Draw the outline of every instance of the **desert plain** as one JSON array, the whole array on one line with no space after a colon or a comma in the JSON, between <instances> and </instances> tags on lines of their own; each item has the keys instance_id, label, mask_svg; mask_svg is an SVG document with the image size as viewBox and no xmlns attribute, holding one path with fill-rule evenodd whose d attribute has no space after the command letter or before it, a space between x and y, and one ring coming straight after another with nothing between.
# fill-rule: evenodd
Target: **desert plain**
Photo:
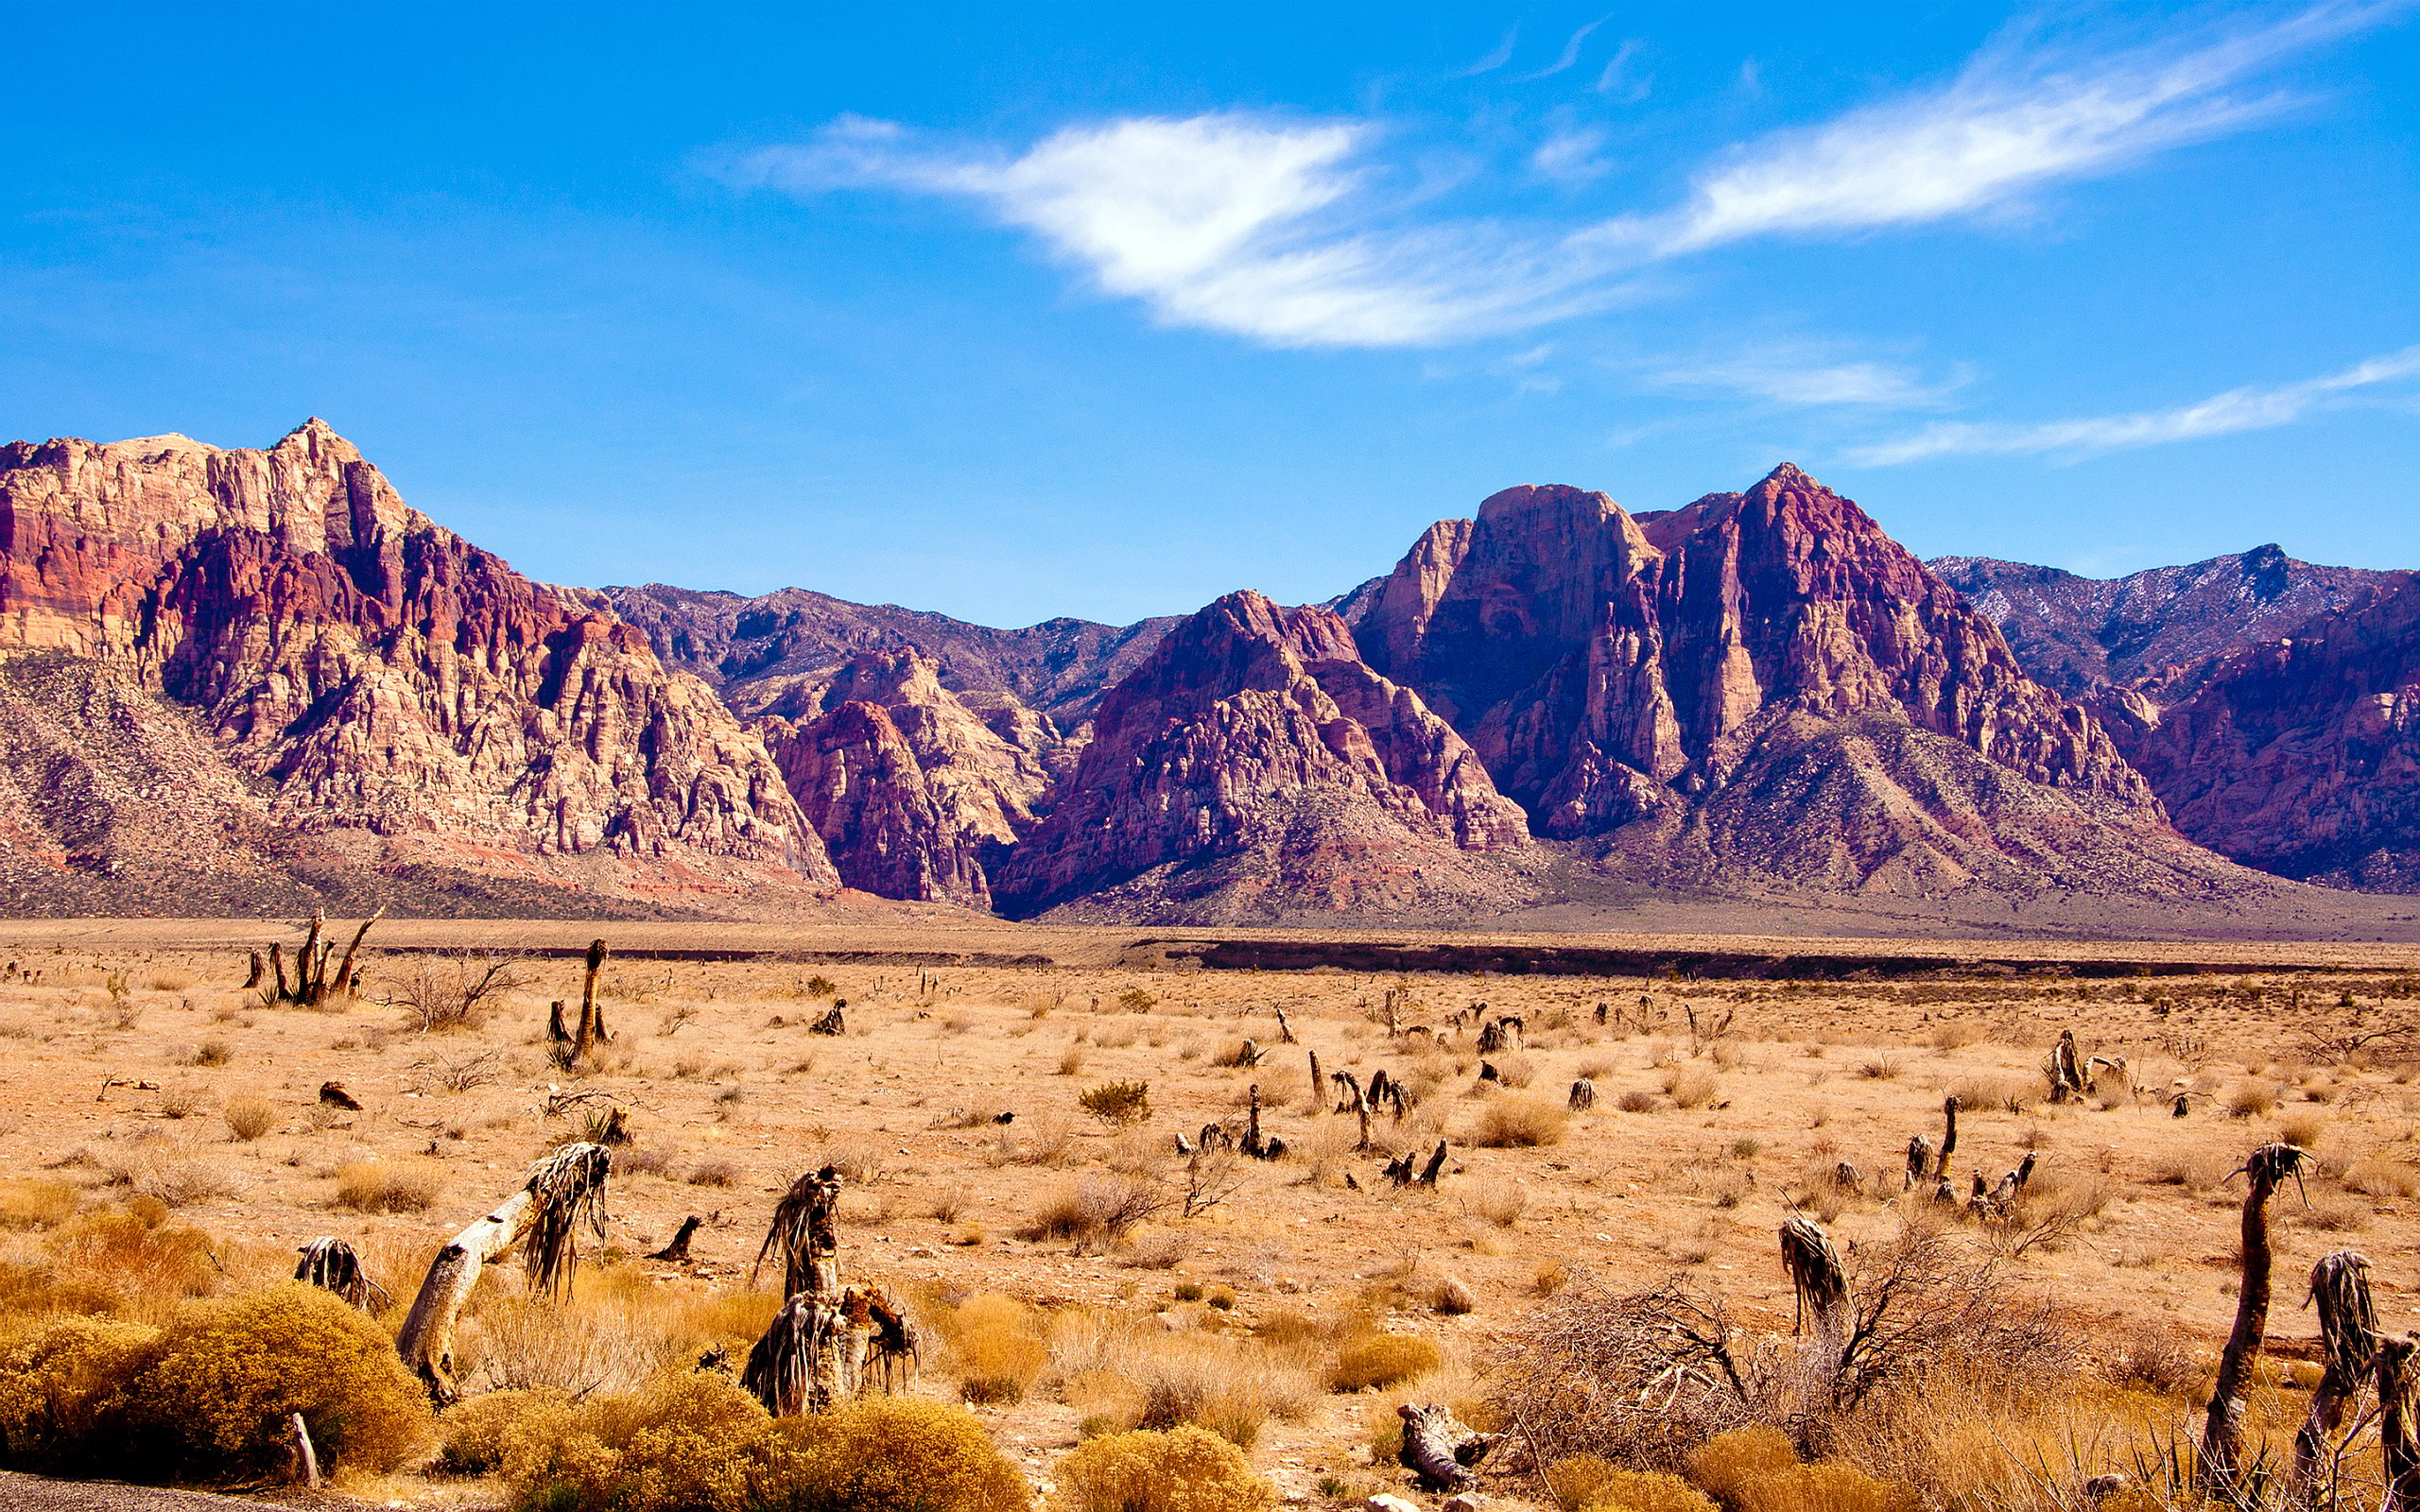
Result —
<instances>
[{"instance_id":1,"label":"desert plain","mask_svg":"<svg viewBox=\"0 0 2420 1512\"><path fill-rule=\"evenodd\" d=\"M400 1312L441 1242L506 1196L550 1148L612 1129L605 1220L566 1300L525 1297L517 1267L491 1265L461 1325L465 1389L549 1388L584 1400L746 1349L781 1300L754 1265L775 1202L804 1172L838 1170L842 1272L901 1299L921 1334L914 1393L966 1402L1038 1488L1083 1437L1139 1424L1201 1423L1238 1444L1288 1503L1354 1506L1382 1491L1430 1504L1393 1459L1396 1404L1437 1400L1506 1437L1477 1486L1502 1506L1554 1506L1561 1498L1506 1386L1540 1308L1679 1282L1723 1298L1743 1336L1789 1337L1794 1300L1775 1235L1793 1213L1822 1224L1857 1275L1915 1231L2057 1321L2067 1351L2025 1390L1960 1386L1990 1411L1910 1427L1922 1452L1850 1428L1837 1452L1909 1481L1933 1504L2063 1505L2048 1483L2127 1469L2163 1427L2188 1436L2237 1303L2241 1168L2256 1146L2284 1140L2311 1156L2273 1206L2278 1280L2253 1425L2282 1454L2319 1368L2303 1279L2331 1250L2365 1254L2383 1330L2420 1327L2420 948L2387 946L1923 942L1885 971L1871 941L1590 936L1590 946L1766 957L1751 974L1226 969L1207 945L1283 941L1302 959L1368 939L1306 933L875 924L864 928L382 920L363 943L354 991L309 1009L246 984L252 952L302 943L289 921L112 919L0 926L0 1310L27 1311L69 1275L138 1320L292 1273L298 1246L344 1237ZM498 1483L430 1465L340 1477L333 1494L380 1505L500 1506ZM610 951L596 986L609 1038L569 1070L548 1040L549 1005L580 999L583 946L601 934ZM1948 1202L1905 1174L1911 1136L1940 1142L1949 1097L1960 1105ZM1254 1095L1275 1158L1184 1155L1214 1124L1242 1135ZM2092 1065L2083 1092L2054 1101L2044 1064L2065 1030ZM1119 1082L1145 1085L1149 1117L1096 1117L1079 1100ZM1381 1069L1408 1097L1362 1121L1334 1074L1366 1084ZM95 1240L92 1215L113 1211L191 1245ZM2116 1429L2079 1435L2072 1404L2123 1394ZM1390 1180L1390 1160L1446 1148L1434 1185ZM1970 1199L2031 1157L2024 1192L1997 1206ZM1482 1028L1511 1016L1516 1038L1482 1051ZM685 1260L654 1259L695 1216Z\"/></svg>"}]
</instances>

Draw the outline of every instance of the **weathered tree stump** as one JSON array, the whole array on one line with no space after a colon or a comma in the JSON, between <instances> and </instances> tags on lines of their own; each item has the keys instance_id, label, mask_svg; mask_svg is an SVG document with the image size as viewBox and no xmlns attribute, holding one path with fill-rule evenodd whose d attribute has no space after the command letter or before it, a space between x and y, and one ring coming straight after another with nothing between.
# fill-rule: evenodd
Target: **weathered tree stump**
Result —
<instances>
[{"instance_id":1,"label":"weathered tree stump","mask_svg":"<svg viewBox=\"0 0 2420 1512\"><path fill-rule=\"evenodd\" d=\"M672 1241L657 1251L650 1253L647 1259L678 1263L690 1262L690 1246L692 1239L702 1221L700 1216L692 1214L685 1217Z\"/></svg>"},{"instance_id":2,"label":"weathered tree stump","mask_svg":"<svg viewBox=\"0 0 2420 1512\"><path fill-rule=\"evenodd\" d=\"M2241 1213L2240 1277L2238 1314L2222 1352L2206 1416L2198 1472L2202 1491L2215 1499L2236 1501L2246 1411L2245 1392L2265 1340L2265 1326L2272 1298L2273 1257L2266 1209L2278 1185L2297 1173L2308 1153L2292 1144L2272 1143L2254 1151L2244 1169L2250 1183Z\"/></svg>"},{"instance_id":3,"label":"weathered tree stump","mask_svg":"<svg viewBox=\"0 0 2420 1512\"><path fill-rule=\"evenodd\" d=\"M1461 1490L1476 1479L1474 1469L1501 1440L1502 1435L1481 1435L1461 1423L1445 1405L1404 1403L1397 1412L1405 1426L1398 1463L1414 1473L1422 1490L1440 1493Z\"/></svg>"},{"instance_id":4,"label":"weathered tree stump","mask_svg":"<svg viewBox=\"0 0 2420 1512\"><path fill-rule=\"evenodd\" d=\"M353 1246L342 1238L321 1237L300 1247L301 1260L293 1276L296 1280L331 1292L354 1307L371 1312L385 1306L389 1299L388 1293L366 1274Z\"/></svg>"},{"instance_id":5,"label":"weathered tree stump","mask_svg":"<svg viewBox=\"0 0 2420 1512\"><path fill-rule=\"evenodd\" d=\"M2341 1249L2319 1260L2311 1273L2309 1297L2319 1314L2324 1358L2323 1378L2314 1391L2308 1412L2294 1439L2290 1501L2308 1506L2318 1500L2322 1466L2348 1409L2371 1376L2379 1347L2379 1331L2368 1277L2369 1261L2358 1252Z\"/></svg>"},{"instance_id":6,"label":"weathered tree stump","mask_svg":"<svg viewBox=\"0 0 2420 1512\"><path fill-rule=\"evenodd\" d=\"M1567 1098L1567 1110L1574 1112L1581 1112L1592 1109L1596 1100L1596 1091L1592 1081L1587 1078L1580 1078L1573 1083Z\"/></svg>"}]
</instances>

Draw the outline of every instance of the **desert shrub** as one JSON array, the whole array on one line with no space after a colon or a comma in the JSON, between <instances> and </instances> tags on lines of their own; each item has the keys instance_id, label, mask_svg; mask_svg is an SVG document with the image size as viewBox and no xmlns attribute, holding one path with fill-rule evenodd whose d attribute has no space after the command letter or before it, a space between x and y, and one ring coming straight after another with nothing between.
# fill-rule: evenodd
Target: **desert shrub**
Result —
<instances>
[{"instance_id":1,"label":"desert shrub","mask_svg":"<svg viewBox=\"0 0 2420 1512\"><path fill-rule=\"evenodd\" d=\"M212 1037L196 1045L182 1049L176 1057L180 1064L190 1067L213 1067L226 1064L233 1058L233 1047L223 1038Z\"/></svg>"},{"instance_id":2,"label":"desert shrub","mask_svg":"<svg viewBox=\"0 0 2420 1512\"><path fill-rule=\"evenodd\" d=\"M684 1178L690 1185L722 1188L731 1187L741 1174L737 1165L730 1160L718 1159L700 1160L691 1166Z\"/></svg>"},{"instance_id":3,"label":"desert shrub","mask_svg":"<svg viewBox=\"0 0 2420 1512\"><path fill-rule=\"evenodd\" d=\"M261 1096L246 1094L229 1099L221 1113L232 1136L237 1141L248 1143L258 1140L274 1126L277 1115L275 1106Z\"/></svg>"},{"instance_id":4,"label":"desert shrub","mask_svg":"<svg viewBox=\"0 0 2420 1512\"><path fill-rule=\"evenodd\" d=\"M1079 1446L1056 1469L1057 1490L1049 1503L1051 1512L1256 1512L1275 1505L1274 1487L1253 1471L1242 1452L1226 1440L1196 1427L1181 1427L1165 1432L1143 1430L1102 1435Z\"/></svg>"},{"instance_id":5,"label":"desert shrub","mask_svg":"<svg viewBox=\"0 0 2420 1512\"><path fill-rule=\"evenodd\" d=\"M46 1307L21 1298L19 1310L112 1312L142 1302L164 1304L208 1295L221 1273L212 1256L210 1237L199 1228L171 1221L166 1203L139 1194L122 1203L81 1211L48 1235L46 1246L57 1264L46 1283L59 1297ZM77 1295L89 1299L85 1305L67 1299Z\"/></svg>"},{"instance_id":6,"label":"desert shrub","mask_svg":"<svg viewBox=\"0 0 2420 1512\"><path fill-rule=\"evenodd\" d=\"M1583 1507L1586 1512L1716 1512L1715 1503L1679 1476L1666 1472L1614 1469L1604 1477Z\"/></svg>"},{"instance_id":7,"label":"desert shrub","mask_svg":"<svg viewBox=\"0 0 2420 1512\"><path fill-rule=\"evenodd\" d=\"M1442 1364L1442 1353L1432 1341L1417 1335L1376 1334L1346 1346L1329 1370L1330 1387L1340 1392L1356 1392L1372 1386L1384 1388L1433 1371Z\"/></svg>"},{"instance_id":8,"label":"desert shrub","mask_svg":"<svg viewBox=\"0 0 2420 1512\"><path fill-rule=\"evenodd\" d=\"M950 1358L965 1400L981 1403L1011 1403L1021 1400L1048 1360L1033 1309L1014 1298L998 1293L985 1293L967 1299L942 1319Z\"/></svg>"},{"instance_id":9,"label":"desert shrub","mask_svg":"<svg viewBox=\"0 0 2420 1512\"><path fill-rule=\"evenodd\" d=\"M69 1183L40 1177L0 1177L0 1229L48 1229L57 1228L74 1214L81 1200L77 1189Z\"/></svg>"},{"instance_id":10,"label":"desert shrub","mask_svg":"<svg viewBox=\"0 0 2420 1512\"><path fill-rule=\"evenodd\" d=\"M1071 1239L1080 1250L1120 1239L1137 1225L1167 1209L1171 1198L1156 1180L1106 1172L1086 1172L1046 1200L1026 1230L1027 1237Z\"/></svg>"},{"instance_id":11,"label":"desert shrub","mask_svg":"<svg viewBox=\"0 0 2420 1512\"><path fill-rule=\"evenodd\" d=\"M1596 1454L1582 1454L1562 1456L1541 1467L1540 1476L1550 1501L1564 1512L1583 1512L1621 1470L1614 1463Z\"/></svg>"},{"instance_id":12,"label":"desert shrub","mask_svg":"<svg viewBox=\"0 0 2420 1512\"><path fill-rule=\"evenodd\" d=\"M2373 1156L2357 1160L2346 1169L2342 1180L2346 1187L2364 1195L2380 1198L2409 1198L2420 1195L2420 1168L2407 1161L2380 1156ZM5 1208L0 1206L0 1224L6 1224ZM5 1204L5 1197L0 1197L0 1204Z\"/></svg>"},{"instance_id":13,"label":"desert shrub","mask_svg":"<svg viewBox=\"0 0 2420 1512\"><path fill-rule=\"evenodd\" d=\"M1714 1101L1718 1085L1715 1074L1705 1067L1697 1065L1677 1065L1666 1068L1662 1079L1665 1091L1678 1108L1695 1108Z\"/></svg>"},{"instance_id":14,"label":"desert shrub","mask_svg":"<svg viewBox=\"0 0 2420 1512\"><path fill-rule=\"evenodd\" d=\"M2257 1079L2247 1079L2238 1083L2225 1099L2225 1108L2231 1117L2242 1119L2270 1116L2278 1106L2278 1091L2273 1083Z\"/></svg>"},{"instance_id":15,"label":"desert shrub","mask_svg":"<svg viewBox=\"0 0 2420 1512\"><path fill-rule=\"evenodd\" d=\"M441 1185L437 1173L424 1167L370 1160L346 1163L337 1170L337 1205L368 1213L421 1211L433 1205Z\"/></svg>"},{"instance_id":16,"label":"desert shrub","mask_svg":"<svg viewBox=\"0 0 2420 1512\"><path fill-rule=\"evenodd\" d=\"M1788 1434L1767 1424L1739 1427L1712 1436L1686 1456L1687 1479L1732 1512L1739 1512L1744 1495L1755 1482L1799 1468L1800 1458Z\"/></svg>"},{"instance_id":17,"label":"desert shrub","mask_svg":"<svg viewBox=\"0 0 2420 1512\"><path fill-rule=\"evenodd\" d=\"M1101 1084L1080 1094L1079 1104L1087 1113L1114 1126L1123 1127L1150 1121L1151 1115L1148 1082L1121 1081Z\"/></svg>"},{"instance_id":18,"label":"desert shrub","mask_svg":"<svg viewBox=\"0 0 2420 1512\"><path fill-rule=\"evenodd\" d=\"M1653 1110L1655 1104L1654 1096L1642 1089L1634 1089L1623 1091L1616 1101L1616 1108L1621 1111L1633 1113L1642 1113Z\"/></svg>"},{"instance_id":19,"label":"desert shrub","mask_svg":"<svg viewBox=\"0 0 2420 1512\"><path fill-rule=\"evenodd\" d=\"M1003 1455L976 1419L961 1408L915 1399L869 1399L821 1417L783 1419L773 1427L774 1447L769 1469L758 1481L752 1505L800 1512L1027 1512L1031 1495L1024 1475Z\"/></svg>"},{"instance_id":20,"label":"desert shrub","mask_svg":"<svg viewBox=\"0 0 2420 1512\"><path fill-rule=\"evenodd\" d=\"M391 1339L375 1322L325 1291L287 1282L235 1299L194 1304L165 1327L128 1388L127 1414L137 1442L150 1447L158 1470L209 1481L275 1475L286 1456L288 1415L301 1413L323 1461L387 1471L401 1464L428 1435L430 1417L423 1388L399 1361Z\"/></svg>"},{"instance_id":21,"label":"desert shrub","mask_svg":"<svg viewBox=\"0 0 2420 1512\"><path fill-rule=\"evenodd\" d=\"M557 1392L506 1389L477 1395L447 1410L439 1420L440 1449L436 1465L448 1473L476 1475L493 1473L504 1465L509 1437L538 1413L556 1416L569 1405L568 1399Z\"/></svg>"},{"instance_id":22,"label":"desert shrub","mask_svg":"<svg viewBox=\"0 0 2420 1512\"><path fill-rule=\"evenodd\" d=\"M1734 1512L1920 1512L1921 1503L1914 1489L1903 1484L1880 1479L1846 1463L1826 1462L1798 1466L1752 1479L1739 1488Z\"/></svg>"},{"instance_id":23,"label":"desert shrub","mask_svg":"<svg viewBox=\"0 0 2420 1512\"><path fill-rule=\"evenodd\" d=\"M1157 997L1141 988L1128 988L1118 996L1117 1003L1128 1011L1137 1013L1147 1012L1158 1003Z\"/></svg>"},{"instance_id":24,"label":"desert shrub","mask_svg":"<svg viewBox=\"0 0 2420 1512\"><path fill-rule=\"evenodd\" d=\"M67 1318L0 1347L0 1464L11 1469L54 1473L79 1473L101 1469L119 1434L126 1384L158 1338L158 1331L144 1325L94 1318Z\"/></svg>"},{"instance_id":25,"label":"desert shrub","mask_svg":"<svg viewBox=\"0 0 2420 1512\"><path fill-rule=\"evenodd\" d=\"M1514 1092L1490 1099L1480 1109L1469 1143L1494 1148L1546 1146L1561 1143L1567 1131L1568 1114L1564 1103L1536 1092Z\"/></svg>"},{"instance_id":26,"label":"desert shrub","mask_svg":"<svg viewBox=\"0 0 2420 1512\"><path fill-rule=\"evenodd\" d=\"M575 1406L560 1400L527 1400L501 1429L500 1474L518 1512L741 1512L752 1474L765 1475L773 1444L769 1418L759 1404L724 1375L691 1371L661 1377L636 1392L598 1397Z\"/></svg>"}]
</instances>

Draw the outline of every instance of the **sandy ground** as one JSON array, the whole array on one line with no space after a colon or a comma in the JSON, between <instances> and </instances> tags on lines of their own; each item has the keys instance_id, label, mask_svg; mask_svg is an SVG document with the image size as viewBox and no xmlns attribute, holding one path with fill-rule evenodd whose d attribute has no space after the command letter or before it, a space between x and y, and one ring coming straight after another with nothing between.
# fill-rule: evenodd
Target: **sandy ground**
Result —
<instances>
[{"instance_id":1,"label":"sandy ground","mask_svg":"<svg viewBox=\"0 0 2420 1512\"><path fill-rule=\"evenodd\" d=\"M1879 1244L1900 1223L1902 1155L1910 1134L1939 1136L1945 1093L1964 1100L1955 1174L1996 1180L2030 1151L2073 1214L2051 1235L1962 1229L2021 1281L2096 1327L2155 1326L2214 1348L2232 1314L2238 1163L2253 1146L2286 1132L2320 1152L2306 1195L2284 1204L2275 1338L2289 1354L2310 1348L2298 1278L2321 1253L2353 1244L2369 1255L2386 1326L2420 1324L2419 1098L2410 1064L2346 1063L2336 1036L2399 1022L2420 1003L2420 949L2390 946L1921 942L1907 951L2031 964L1943 980L1778 982L1199 970L1169 964L1166 941L1256 937L1252 932L611 925L618 947L800 952L797 960L611 960L601 986L614 1042L584 1076L552 1066L543 1038L548 1002L578 999L576 959L527 957L472 1026L424 1033L409 1001L422 979L486 964L376 947L570 948L596 932L579 924L383 923L370 938L363 996L330 1012L266 1005L243 988L245 948L299 937L283 926L108 919L0 927L0 1166L78 1183L95 1199L159 1192L184 1221L245 1242L264 1268L322 1233L351 1238L391 1289L408 1293L429 1247L499 1198L592 1108L621 1107L634 1133L612 1189L610 1263L679 1293L743 1285L774 1199L800 1172L832 1160L850 1174L841 1243L849 1273L928 1298L997 1289L1036 1303L1120 1309L1176 1330L1232 1330L1284 1310L1328 1317L1369 1304L1477 1363L1560 1267L1628 1285L1679 1271L1718 1286L1752 1314L1789 1314L1773 1232L1795 1206L1818 1211L1849 1244ZM1288 1158L1250 1166L1243 1189L1201 1217L1161 1216L1112 1248L1018 1235L1040 1206L1086 1173L1167 1174L1173 1134L1238 1116L1255 1085ZM1437 1190L1395 1191L1309 1077L1309 1051L1330 1071L1404 1076L1425 1093L1409 1120L1373 1130L1386 1149L1449 1140L1453 1157ZM1328 1476L1370 1476L1360 1405L1349 1396L1300 1422L1271 1422L1253 1458L1296 1498ZM1542 1147L1481 1148L1471 1140L1502 1091L1482 1063L1559 1108L1582 1075L1598 1100ZM1044 1393L983 1416L1037 1474L1076 1440L1079 1410ZM2040 1065L2061 1028L2127 1068L2096 1100L2045 1104ZM1080 1113L1077 1094L1110 1080L1148 1081L1153 1119L1123 1133ZM341 1205L346 1171L412 1172L428 1205L381 1213ZM2084 980L2060 969L2081 958L2238 963L2204 975ZM1482 1057L1450 1016L1478 1005L1526 1021L1520 1049ZM687 1266L645 1262L688 1213L703 1219ZM462 1501L466 1489L404 1478L372 1499ZM1420 1299L1450 1277L1475 1295L1467 1315L1439 1315ZM249 1097L270 1105L265 1131L239 1139L225 1113ZM1763 939L1774 955L1848 950L1858 942ZM844 1038L808 1032L835 998L847 1000ZM347 1113L319 1102L322 1082L340 1081L364 1107ZM1266 1052L1257 1066L1225 1064L1248 1036ZM1858 1168L1854 1192L1826 1181L1842 1161ZM1179 1297L1231 1289L1232 1310Z\"/></svg>"}]
</instances>

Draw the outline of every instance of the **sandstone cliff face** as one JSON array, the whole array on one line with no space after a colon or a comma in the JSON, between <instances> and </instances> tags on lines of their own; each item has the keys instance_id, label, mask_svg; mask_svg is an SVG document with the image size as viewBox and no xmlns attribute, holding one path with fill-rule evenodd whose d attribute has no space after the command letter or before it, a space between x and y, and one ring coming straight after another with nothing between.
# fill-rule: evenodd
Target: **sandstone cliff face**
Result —
<instances>
[{"instance_id":1,"label":"sandstone cliff face","mask_svg":"<svg viewBox=\"0 0 2420 1512\"><path fill-rule=\"evenodd\" d=\"M2388 891L2420 890L2420 583L2406 582L2346 612L2319 616L2287 636L2243 647L2176 676L2181 688L2148 681L2123 701L2113 720L2132 758L2165 797L2181 831L2226 855L2284 875Z\"/></svg>"},{"instance_id":2,"label":"sandstone cliff face","mask_svg":"<svg viewBox=\"0 0 2420 1512\"><path fill-rule=\"evenodd\" d=\"M832 886L838 881L763 747L698 680L666 672L642 637L592 594L537 585L410 509L352 446L315 420L267 451L218 450L176 436L104 444L61 440L0 447L0 653L52 650L127 670L142 688L193 709L235 769L268 785L274 823L294 833L360 832L388 841L383 859L469 866L589 887L613 881L588 860L644 867L619 880L637 890L727 892L753 882Z\"/></svg>"},{"instance_id":3,"label":"sandstone cliff face","mask_svg":"<svg viewBox=\"0 0 2420 1512\"><path fill-rule=\"evenodd\" d=\"M1035 717L1012 701L990 719L941 685L936 662L912 649L861 654L837 668L788 682L761 729L794 794L849 884L888 897L989 904L986 874L1034 824L1052 782L1034 752L994 728L1002 713ZM1035 726L1011 718L1010 732L1032 737Z\"/></svg>"},{"instance_id":4,"label":"sandstone cliff face","mask_svg":"<svg viewBox=\"0 0 2420 1512\"><path fill-rule=\"evenodd\" d=\"M2290 633L2314 615L2342 610L2409 579L2410 574L2316 565L2290 558L2274 543L2183 566L2156 568L2112 579L2086 578L2059 569L1980 558L1938 558L1929 566L2000 627L2018 662L2035 680L2072 696L2152 677Z\"/></svg>"},{"instance_id":5,"label":"sandstone cliff face","mask_svg":"<svg viewBox=\"0 0 2420 1512\"><path fill-rule=\"evenodd\" d=\"M1526 806L1540 833L1564 838L1604 833L1651 816L1686 811L1724 784L1784 714L1839 721L1880 713L1969 747L2030 782L2103 796L2157 818L2148 789L2089 714L2027 679L1996 629L1857 507L1788 465L1743 494L1713 494L1679 510L1631 517L1605 496L1563 487L1522 487L1491 496L1474 522L1444 522L1428 532L1379 590L1356 594L1357 632L1377 671L1418 689L1468 737L1504 791Z\"/></svg>"},{"instance_id":6,"label":"sandstone cliff face","mask_svg":"<svg viewBox=\"0 0 2420 1512\"><path fill-rule=\"evenodd\" d=\"M801 726L773 715L762 729L792 794L823 839L842 879L851 886L893 899L958 902L979 909L989 906L989 892L975 836L961 827L919 764L915 751L888 713L878 704L851 700Z\"/></svg>"},{"instance_id":7,"label":"sandstone cliff face","mask_svg":"<svg viewBox=\"0 0 2420 1512\"><path fill-rule=\"evenodd\" d=\"M1095 736L1049 817L1015 850L993 885L1007 912L1025 916L1092 896L1102 908L1163 918L1233 919L1510 900L1519 887L1465 858L1522 847L1529 837L1520 809L1498 795L1472 750L1418 696L1374 674L1362 661L1348 627L1325 609L1283 610L1254 593L1224 597L1173 629L1099 707Z\"/></svg>"}]
</instances>

